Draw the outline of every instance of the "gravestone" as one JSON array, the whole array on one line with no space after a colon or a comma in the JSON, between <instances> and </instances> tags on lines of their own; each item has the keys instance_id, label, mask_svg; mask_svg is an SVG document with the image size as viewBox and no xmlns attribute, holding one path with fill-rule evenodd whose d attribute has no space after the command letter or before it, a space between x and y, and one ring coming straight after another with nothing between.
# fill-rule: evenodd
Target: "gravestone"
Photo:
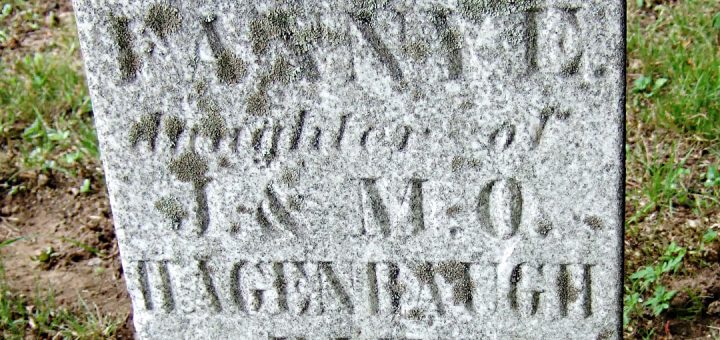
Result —
<instances>
[{"instance_id":1,"label":"gravestone","mask_svg":"<svg viewBox=\"0 0 720 340\"><path fill-rule=\"evenodd\" d=\"M227 0L189 1L74 0L77 19L124 272L133 305L135 327L140 338L348 339L547 338L609 339L621 337L624 144L624 0L505 0L247 1Z\"/></svg>"}]
</instances>

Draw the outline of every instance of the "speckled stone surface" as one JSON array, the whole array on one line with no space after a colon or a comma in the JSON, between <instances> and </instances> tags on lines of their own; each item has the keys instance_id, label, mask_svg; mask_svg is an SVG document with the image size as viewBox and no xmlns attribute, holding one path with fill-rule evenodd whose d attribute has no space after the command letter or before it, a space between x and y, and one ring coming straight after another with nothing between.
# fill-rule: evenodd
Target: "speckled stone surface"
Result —
<instances>
[{"instance_id":1,"label":"speckled stone surface","mask_svg":"<svg viewBox=\"0 0 720 340\"><path fill-rule=\"evenodd\" d=\"M74 0L116 230L139 338L336 339L348 338L469 339L608 339L621 337L624 80L624 0L547 0L247 1L227 0L189 1Z\"/></svg>"}]
</instances>

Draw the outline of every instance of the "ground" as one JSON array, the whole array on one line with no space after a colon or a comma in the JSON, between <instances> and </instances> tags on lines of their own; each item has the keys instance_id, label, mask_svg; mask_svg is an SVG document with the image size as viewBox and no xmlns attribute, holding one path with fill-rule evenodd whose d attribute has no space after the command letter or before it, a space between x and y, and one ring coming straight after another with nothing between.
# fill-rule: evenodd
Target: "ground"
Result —
<instances>
[{"instance_id":1,"label":"ground","mask_svg":"<svg viewBox=\"0 0 720 340\"><path fill-rule=\"evenodd\" d=\"M97 143L92 125L92 113L83 74L70 1L0 1L0 172L0 251L3 277L0 283L0 330L4 338L133 338L129 298L125 288L112 222L112 218L98 158Z\"/></svg>"},{"instance_id":2,"label":"ground","mask_svg":"<svg viewBox=\"0 0 720 340\"><path fill-rule=\"evenodd\" d=\"M4 338L132 338L132 328L129 299L125 290L92 120L92 110L85 83L69 0L0 0L0 270L0 330ZM720 339L720 147L720 3L715 0L636 0L628 2L627 123L627 154L624 327L624 338L670 339L675 338Z\"/></svg>"}]
</instances>

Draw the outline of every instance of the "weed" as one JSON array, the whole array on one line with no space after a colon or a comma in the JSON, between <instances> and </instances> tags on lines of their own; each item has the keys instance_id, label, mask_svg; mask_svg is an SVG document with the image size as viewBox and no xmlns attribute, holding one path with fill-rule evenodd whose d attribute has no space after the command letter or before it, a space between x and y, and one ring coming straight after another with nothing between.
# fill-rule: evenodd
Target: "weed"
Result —
<instances>
[{"instance_id":1,"label":"weed","mask_svg":"<svg viewBox=\"0 0 720 340\"><path fill-rule=\"evenodd\" d=\"M627 224L631 225L641 220L650 213L661 208L665 208L672 212L674 207L692 205L694 197L689 190L687 183L691 178L691 172L686 166L686 161L692 154L692 150L688 151L682 158L679 157L677 144L672 145L672 151L665 155L659 150L652 150L641 144L635 147L630 155L631 161L640 165L642 170L637 175L640 185L638 189L628 191L629 201L633 204L638 204L634 208L635 213L627 220ZM635 233L631 228L630 233Z\"/></svg>"},{"instance_id":2,"label":"weed","mask_svg":"<svg viewBox=\"0 0 720 340\"><path fill-rule=\"evenodd\" d=\"M705 187L712 188L720 187L720 173L718 170L717 166L713 165L712 165L708 167L707 172L705 175L705 179L706 179L704 183Z\"/></svg>"},{"instance_id":3,"label":"weed","mask_svg":"<svg viewBox=\"0 0 720 340\"><path fill-rule=\"evenodd\" d=\"M105 257L105 254L96 248L86 244L80 241L63 237L62 236L61 240L72 244L75 246L80 248L90 253L95 256L100 257Z\"/></svg>"},{"instance_id":4,"label":"weed","mask_svg":"<svg viewBox=\"0 0 720 340\"><path fill-rule=\"evenodd\" d=\"M669 302L676 293L676 291L669 290L659 283L665 274L676 274L679 270L682 264L683 259L687 253L687 249L674 243L669 244L664 253L660 258L657 264L643 267L629 277L630 285L625 287L624 310L623 319L625 327L631 324L633 316L643 313L645 308L649 308L649 311L656 317L669 308ZM645 301L644 296L649 296Z\"/></svg>"},{"instance_id":5,"label":"weed","mask_svg":"<svg viewBox=\"0 0 720 340\"><path fill-rule=\"evenodd\" d=\"M45 268L51 267L57 260L59 254L55 252L54 248L48 247L42 250L41 250L35 255L30 258L41 266Z\"/></svg>"},{"instance_id":6,"label":"weed","mask_svg":"<svg viewBox=\"0 0 720 340\"><path fill-rule=\"evenodd\" d=\"M655 290L653 297L647 300L644 305L650 308L654 316L660 315L661 313L669 308L669 303L672 298L676 293L676 291L667 291L664 286L658 286Z\"/></svg>"},{"instance_id":7,"label":"weed","mask_svg":"<svg viewBox=\"0 0 720 340\"><path fill-rule=\"evenodd\" d=\"M718 235L717 231L713 230L714 229L709 229L703 236L703 244L705 244L705 245L713 242L717 240L718 239Z\"/></svg>"},{"instance_id":8,"label":"weed","mask_svg":"<svg viewBox=\"0 0 720 340\"><path fill-rule=\"evenodd\" d=\"M19 238L14 238L5 240L1 242L0 243L0 249L4 248L11 245L12 244L23 239L22 237L17 237Z\"/></svg>"}]
</instances>

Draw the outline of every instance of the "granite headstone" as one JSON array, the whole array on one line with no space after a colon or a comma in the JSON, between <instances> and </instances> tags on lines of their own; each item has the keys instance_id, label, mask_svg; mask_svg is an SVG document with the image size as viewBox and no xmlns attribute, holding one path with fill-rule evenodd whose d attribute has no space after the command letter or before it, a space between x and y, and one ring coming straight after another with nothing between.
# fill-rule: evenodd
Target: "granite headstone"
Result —
<instances>
[{"instance_id":1,"label":"granite headstone","mask_svg":"<svg viewBox=\"0 0 720 340\"><path fill-rule=\"evenodd\" d=\"M314 1L214 0L74 0L104 167L127 286L132 298L136 331L140 338L339 339L553 338L605 339L621 337L624 144L624 0L318 0Z\"/></svg>"}]
</instances>

